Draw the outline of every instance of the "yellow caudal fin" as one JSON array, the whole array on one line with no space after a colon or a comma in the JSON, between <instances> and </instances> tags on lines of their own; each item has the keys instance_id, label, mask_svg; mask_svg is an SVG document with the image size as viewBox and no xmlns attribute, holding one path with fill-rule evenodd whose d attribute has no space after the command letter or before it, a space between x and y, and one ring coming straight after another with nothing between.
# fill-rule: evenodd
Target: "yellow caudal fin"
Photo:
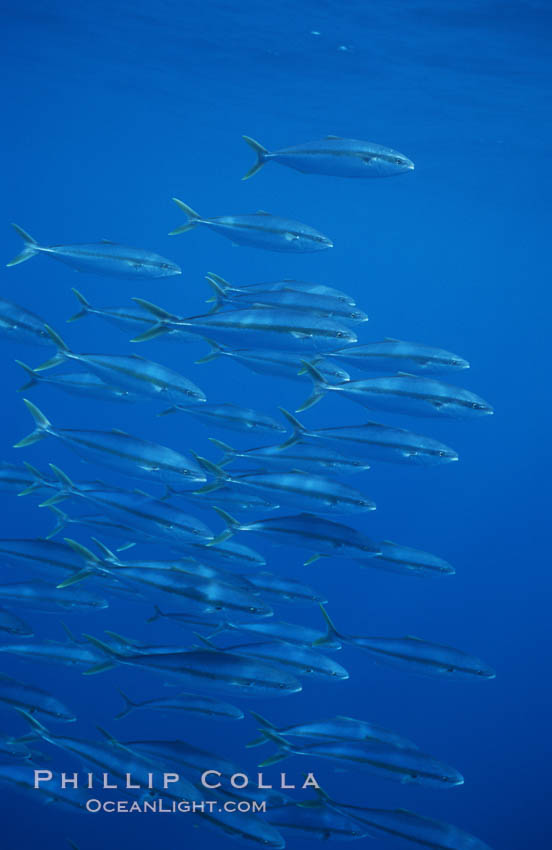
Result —
<instances>
[{"instance_id":1,"label":"yellow caudal fin","mask_svg":"<svg viewBox=\"0 0 552 850\"><path fill-rule=\"evenodd\" d=\"M12 222L12 226L25 243L23 251L19 254L7 264L7 267L15 266L29 259L39 251L39 245L29 234L20 227Z\"/></svg>"},{"instance_id":2,"label":"yellow caudal fin","mask_svg":"<svg viewBox=\"0 0 552 850\"><path fill-rule=\"evenodd\" d=\"M173 200L177 205L188 217L188 222L172 231L167 235L177 235L189 231L202 221L201 216L192 208L176 197L171 200Z\"/></svg>"},{"instance_id":3,"label":"yellow caudal fin","mask_svg":"<svg viewBox=\"0 0 552 850\"><path fill-rule=\"evenodd\" d=\"M257 161L242 178L244 181L255 175L263 166L266 162L269 151L263 146L255 140L248 136L244 135L243 138L249 146L253 149L257 156Z\"/></svg>"}]
</instances>

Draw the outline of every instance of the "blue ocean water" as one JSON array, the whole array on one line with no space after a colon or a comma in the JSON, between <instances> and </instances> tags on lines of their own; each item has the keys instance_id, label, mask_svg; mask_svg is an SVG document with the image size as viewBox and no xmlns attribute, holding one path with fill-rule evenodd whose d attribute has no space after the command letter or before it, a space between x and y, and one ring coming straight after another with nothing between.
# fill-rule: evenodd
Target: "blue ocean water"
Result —
<instances>
[{"instance_id":1,"label":"blue ocean water","mask_svg":"<svg viewBox=\"0 0 552 850\"><path fill-rule=\"evenodd\" d=\"M303 567L304 553L237 538L267 554L271 571L301 579L322 591L335 622L355 634L415 635L481 656L498 671L493 682L451 682L423 679L374 665L368 656L349 647L337 656L351 674L348 682L304 682L303 693L275 701L251 700L250 706L280 725L338 713L368 719L401 733L465 775L465 785L444 791L402 785L296 756L269 770L277 780L281 769L300 782L303 770L314 770L324 788L342 801L382 808L405 808L461 826L495 848L548 847L552 835L547 797L550 703L548 632L550 588L545 510L550 456L547 346L550 300L546 286L549 200L550 113L547 107L551 10L547 2L309 2L205 2L30 2L21 7L3 4L4 125L1 137L5 184L0 200L0 254L7 262L21 247L8 222L15 221L45 244L110 240L151 249L180 263L183 276L138 283L82 274L42 257L3 272L1 295L45 317L77 351L129 353L129 335L90 317L69 326L64 322L78 308L70 287L76 287L98 306L122 306L138 295L184 316L200 313L210 292L203 275L210 270L241 284L291 277L333 285L350 293L371 318L361 332L363 342L390 336L437 345L467 357L472 369L459 381L492 403L496 414L481 421L393 420L456 447L461 462L432 469L377 464L353 483L377 502L378 510L355 524L377 539L391 539L443 556L456 567L456 576L432 580L388 574L334 558ZM253 773L260 750L244 751L257 726L251 716L236 724L141 712L116 722L120 687L141 700L164 693L163 680L127 667L84 678L80 671L28 663L3 655L1 671L49 689L75 710L79 722L63 728L68 734L95 737L97 724L121 738L179 737L229 757ZM82 815L56 803L46 806L4 784L1 799L3 848L63 847L68 837L82 850L99 847L220 846L231 838L194 826L190 815ZM244 132L272 149L333 134L376 141L410 155L417 170L392 180L344 180L304 175L270 164L245 184L239 180L252 163ZM54 423L68 427L121 428L178 449L218 457L206 438L213 435L247 447L262 440L211 430L184 414L157 418L155 404L105 405L42 387L28 392ZM293 410L305 399L309 386L252 374L224 359L196 367L205 343L179 344L161 339L140 346L139 353L177 369L204 388L210 402L232 401L277 416L278 404ZM165 234L183 221L174 194L206 216L265 210L307 222L333 238L333 250L298 257L238 247L201 228L173 239ZM18 391L24 377L14 358L38 365L46 351L2 340L2 460L57 465L75 478L119 478L85 465L53 439L16 452L11 446L32 428ZM77 633L111 630L152 643L193 641L193 635L164 623L146 624L151 604L116 602L98 614L27 614L39 639L62 639L61 618ZM49 532L53 518L32 499L1 492L1 537L35 537ZM383 420L344 400L329 397L301 417L312 427ZM279 605L279 617L320 627L319 611ZM2 734L24 734L24 722L9 711L0 711ZM44 744L45 766L63 767L63 755ZM290 836L287 846L301 850L314 842ZM223 525L210 511L200 515L216 531ZM87 531L71 527L71 535L87 544ZM13 568L4 567L1 580L13 581Z\"/></svg>"}]
</instances>

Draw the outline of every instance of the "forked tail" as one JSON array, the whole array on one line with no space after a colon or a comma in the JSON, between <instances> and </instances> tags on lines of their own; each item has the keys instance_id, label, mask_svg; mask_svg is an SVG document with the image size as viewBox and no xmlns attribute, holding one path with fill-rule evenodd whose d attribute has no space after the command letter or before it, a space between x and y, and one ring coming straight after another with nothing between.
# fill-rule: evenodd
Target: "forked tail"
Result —
<instances>
[{"instance_id":1,"label":"forked tail","mask_svg":"<svg viewBox=\"0 0 552 850\"><path fill-rule=\"evenodd\" d=\"M257 157L257 161L241 179L245 181L257 173L263 166L266 163L269 152L267 149L251 137L244 135L243 138L246 143L253 149Z\"/></svg>"},{"instance_id":2,"label":"forked tail","mask_svg":"<svg viewBox=\"0 0 552 850\"><path fill-rule=\"evenodd\" d=\"M7 267L11 267L26 261L39 252L40 248L39 244L29 234L16 224L12 222L12 226L23 240L24 246L23 250L15 257L11 261L7 263Z\"/></svg>"}]
</instances>

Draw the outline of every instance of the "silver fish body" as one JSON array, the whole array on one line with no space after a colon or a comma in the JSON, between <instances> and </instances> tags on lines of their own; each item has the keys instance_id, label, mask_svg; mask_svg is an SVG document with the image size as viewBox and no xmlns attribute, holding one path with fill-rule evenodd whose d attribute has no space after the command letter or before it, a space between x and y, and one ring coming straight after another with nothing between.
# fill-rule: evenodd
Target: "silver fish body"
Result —
<instances>
[{"instance_id":1,"label":"silver fish body","mask_svg":"<svg viewBox=\"0 0 552 850\"><path fill-rule=\"evenodd\" d=\"M168 235L177 235L188 231L198 225L203 225L229 239L236 244L260 248L272 251L290 253L310 253L333 247L331 240L310 226L294 220L280 217L261 211L253 214L220 216L215 218L203 218L191 208L178 199L174 198L175 203L188 215L188 222Z\"/></svg>"},{"instance_id":2,"label":"silver fish body","mask_svg":"<svg viewBox=\"0 0 552 850\"><path fill-rule=\"evenodd\" d=\"M242 137L256 153L257 161L242 179L247 179L257 173L264 164L272 161L286 166L301 173L352 178L377 178L393 176L414 170L414 164L408 157L392 149L373 142L329 136L321 140L305 143L271 152L250 137Z\"/></svg>"},{"instance_id":3,"label":"silver fish body","mask_svg":"<svg viewBox=\"0 0 552 850\"><path fill-rule=\"evenodd\" d=\"M129 247L105 240L101 242L69 245L60 245L42 246L20 227L14 224L13 227L23 240L25 249L7 265L13 266L23 262L38 254L44 254L82 272L132 279L145 279L158 278L181 274L180 267L160 255L137 248Z\"/></svg>"}]
</instances>

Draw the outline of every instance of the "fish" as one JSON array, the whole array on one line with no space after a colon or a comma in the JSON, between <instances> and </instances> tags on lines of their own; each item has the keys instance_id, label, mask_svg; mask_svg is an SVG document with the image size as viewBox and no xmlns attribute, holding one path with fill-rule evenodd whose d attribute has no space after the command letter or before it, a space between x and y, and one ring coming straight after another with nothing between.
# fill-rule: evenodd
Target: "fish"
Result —
<instances>
[{"instance_id":1,"label":"fish","mask_svg":"<svg viewBox=\"0 0 552 850\"><path fill-rule=\"evenodd\" d=\"M70 786L63 788L52 785L35 787L34 780L34 771L27 765L12 763L0 764L0 781L16 787L20 791L27 792L31 800L36 801L37 793L41 795L44 803L49 804L53 802L68 806L81 812L85 809L86 803L90 798L90 790L81 787L75 788ZM72 850L80 850L73 842L66 840Z\"/></svg>"},{"instance_id":2,"label":"fish","mask_svg":"<svg viewBox=\"0 0 552 850\"><path fill-rule=\"evenodd\" d=\"M80 514L76 516L70 516L55 505L49 503L48 509L54 513L56 518L55 525L46 536L47 541L57 535L69 525L73 524L90 528L97 534L115 540L122 545L118 547L118 551L133 547L138 542L151 542L151 536L141 534L138 530L117 522L101 514Z\"/></svg>"},{"instance_id":3,"label":"fish","mask_svg":"<svg viewBox=\"0 0 552 850\"><path fill-rule=\"evenodd\" d=\"M315 313L321 316L333 317L344 322L359 323L368 321L368 315L357 308L344 303L336 298L310 292L306 292L285 288L263 292L257 288L251 293L245 292L233 293L231 288L220 286L216 277L207 274L206 278L215 292L213 312L229 305L235 307L261 305L267 307L288 309Z\"/></svg>"},{"instance_id":4,"label":"fish","mask_svg":"<svg viewBox=\"0 0 552 850\"><path fill-rule=\"evenodd\" d=\"M283 738L296 737L314 740L328 741L366 742L377 741L397 748L418 749L414 743L392 731L367 721L344 716L338 716L318 721L308 721L301 723L278 727L256 712L250 711L252 715L260 724L261 737L245 745L250 748L268 743L270 739L264 735L264 730L271 730Z\"/></svg>"},{"instance_id":5,"label":"fish","mask_svg":"<svg viewBox=\"0 0 552 850\"><path fill-rule=\"evenodd\" d=\"M303 361L305 369L313 380L314 390L310 397L298 408L297 413L314 406L328 391L337 391L365 407L385 410L395 413L402 413L412 416L442 416L450 418L476 418L494 413L493 408L480 397L470 391L437 381L433 379L400 372L393 376L379 377L333 385L310 363Z\"/></svg>"},{"instance_id":6,"label":"fish","mask_svg":"<svg viewBox=\"0 0 552 850\"><path fill-rule=\"evenodd\" d=\"M33 715L43 715L50 719L59 722L73 722L77 720L73 712L62 703L59 699L48 692L31 684L25 683L4 674L0 672L0 703L12 707L21 708Z\"/></svg>"},{"instance_id":7,"label":"fish","mask_svg":"<svg viewBox=\"0 0 552 850\"><path fill-rule=\"evenodd\" d=\"M335 299L346 306L354 307L356 303L355 299L349 294L330 286L292 279L286 279L265 283L233 285L217 274L209 272L206 278L216 283L221 291L226 295L236 295L243 294L251 296L256 292L277 292L282 290L313 294Z\"/></svg>"},{"instance_id":8,"label":"fish","mask_svg":"<svg viewBox=\"0 0 552 850\"><path fill-rule=\"evenodd\" d=\"M295 253L308 253L315 252L333 247L333 242L326 236L306 224L294 220L276 216L261 210L253 214L224 216L209 219L203 218L193 209L177 198L172 199L188 218L187 223L170 232L169 235L178 235L186 232L201 224L231 240L235 244L250 246L278 252Z\"/></svg>"},{"instance_id":9,"label":"fish","mask_svg":"<svg viewBox=\"0 0 552 850\"><path fill-rule=\"evenodd\" d=\"M280 850L285 847L285 841L278 831L269 822L246 812L240 812L239 817L235 817L235 811L228 811L221 807L215 807L210 811L198 812L199 817L209 826L222 832L225 839L231 837L243 842L255 842L263 846ZM204 789L200 787L200 792L204 797Z\"/></svg>"},{"instance_id":10,"label":"fish","mask_svg":"<svg viewBox=\"0 0 552 850\"><path fill-rule=\"evenodd\" d=\"M152 319L151 314L132 304L125 307L105 308L98 308L93 306L79 290L73 288L71 290L77 299L80 309L66 321L70 323L90 315L96 316L119 328L138 330L145 329L152 326Z\"/></svg>"},{"instance_id":11,"label":"fish","mask_svg":"<svg viewBox=\"0 0 552 850\"><path fill-rule=\"evenodd\" d=\"M39 372L68 361L75 362L89 370L107 384L112 384L119 388L143 397L165 400L173 404L189 404L207 401L204 392L188 379L173 370L158 363L147 360L138 355L77 354L71 351L64 341L53 329L45 325L57 347L57 355L33 370Z\"/></svg>"},{"instance_id":12,"label":"fish","mask_svg":"<svg viewBox=\"0 0 552 850\"><path fill-rule=\"evenodd\" d=\"M383 341L348 347L327 353L325 356L346 364L348 366L369 372L419 372L425 375L431 375L464 370L470 367L469 362L455 354L438 348L391 338L387 338Z\"/></svg>"},{"instance_id":13,"label":"fish","mask_svg":"<svg viewBox=\"0 0 552 850\"><path fill-rule=\"evenodd\" d=\"M417 814L404 809L386 809L368 808L334 801L326 792L319 788L316 793L329 807L348 816L369 829L371 834L375 836L381 834L419 844L432 850L490 850L489 846L479 839L453 825Z\"/></svg>"},{"instance_id":14,"label":"fish","mask_svg":"<svg viewBox=\"0 0 552 850\"><path fill-rule=\"evenodd\" d=\"M0 607L0 632L4 632L8 634L24 636L33 636L33 628L19 617L4 608Z\"/></svg>"},{"instance_id":15,"label":"fish","mask_svg":"<svg viewBox=\"0 0 552 850\"><path fill-rule=\"evenodd\" d=\"M5 538L0 540L0 559L4 565L11 564L18 570L22 568L29 568L43 572L47 577L58 571L73 573L82 570L82 559L67 544L38 538Z\"/></svg>"},{"instance_id":16,"label":"fish","mask_svg":"<svg viewBox=\"0 0 552 850\"><path fill-rule=\"evenodd\" d=\"M116 715L116 719L120 719L137 710L152 710L164 712L169 711L185 712L216 719L229 720L236 720L243 719L244 715L243 711L235 706L206 697L194 694L182 692L175 696L152 698L138 702L131 700L124 691L118 690L125 702L124 710Z\"/></svg>"},{"instance_id":17,"label":"fish","mask_svg":"<svg viewBox=\"0 0 552 850\"><path fill-rule=\"evenodd\" d=\"M413 784L436 788L451 787L463 784L464 780L459 772L417 749L398 747L376 740L362 741L325 741L301 744L291 744L280 735L265 728L264 735L280 747L275 755L261 762L259 766L263 767L279 762L292 754L331 760L347 768L365 770L378 776L408 784Z\"/></svg>"},{"instance_id":18,"label":"fish","mask_svg":"<svg viewBox=\"0 0 552 850\"><path fill-rule=\"evenodd\" d=\"M25 370L28 379L26 383L18 389L21 393L35 386L42 385L52 386L70 395L75 395L90 399L94 399L102 401L118 401L130 403L134 403L139 400L139 395L107 383L96 375L89 372L66 373L50 375L45 375L19 360L14 361Z\"/></svg>"},{"instance_id":19,"label":"fish","mask_svg":"<svg viewBox=\"0 0 552 850\"><path fill-rule=\"evenodd\" d=\"M69 667L81 666L100 668L103 664L107 670L113 666L105 654L89 645L85 646L75 642L62 642L51 641L43 643L0 643L0 653L5 653L33 663L39 662L44 663L60 664Z\"/></svg>"},{"instance_id":20,"label":"fish","mask_svg":"<svg viewBox=\"0 0 552 850\"><path fill-rule=\"evenodd\" d=\"M286 507L295 506L308 510L329 513L351 514L375 510L376 506L374 502L366 498L362 493L331 479L318 475L299 471L267 473L263 472L232 473L195 454L198 464L207 472L215 476L215 482L206 484L199 492L211 493L215 490L215 495L222 483L245 491L256 490L269 494Z\"/></svg>"},{"instance_id":21,"label":"fish","mask_svg":"<svg viewBox=\"0 0 552 850\"><path fill-rule=\"evenodd\" d=\"M216 628L216 632L226 630L244 632L255 636L274 639L285 643L308 647L314 646L315 642L325 637L324 633L306 626L272 619L268 621L237 622L224 621ZM341 645L337 640L332 643L324 643L324 649L329 650L341 649Z\"/></svg>"},{"instance_id":22,"label":"fish","mask_svg":"<svg viewBox=\"0 0 552 850\"><path fill-rule=\"evenodd\" d=\"M349 679L349 674L345 668L330 658L309 647L287 644L276 641L265 641L252 643L229 645L224 651L272 662L280 666L291 668L298 676L307 676L311 678L332 678L340 680Z\"/></svg>"},{"instance_id":23,"label":"fish","mask_svg":"<svg viewBox=\"0 0 552 850\"><path fill-rule=\"evenodd\" d=\"M213 634L218 633L226 628L226 621L214 615L196 614L189 611L167 612L162 611L156 603L154 606L154 614L147 619L148 624L159 619L165 619L189 630L191 626L198 626L213 630Z\"/></svg>"},{"instance_id":24,"label":"fish","mask_svg":"<svg viewBox=\"0 0 552 850\"><path fill-rule=\"evenodd\" d=\"M303 378L305 371L300 362L300 358L297 353L278 350L264 349L233 349L220 345L212 339L206 339L210 346L210 352L198 360L195 364L202 364L210 362L220 357L226 357L238 363L253 372L262 375L270 375L304 383ZM317 360L317 369L330 382L342 383L350 379L349 373L327 360Z\"/></svg>"},{"instance_id":25,"label":"fish","mask_svg":"<svg viewBox=\"0 0 552 850\"><path fill-rule=\"evenodd\" d=\"M421 576L440 575L454 575L456 571L453 566L442 558L426 552L386 540L378 542L382 553L366 561L359 558L357 562L362 565L371 566L400 574Z\"/></svg>"},{"instance_id":26,"label":"fish","mask_svg":"<svg viewBox=\"0 0 552 850\"><path fill-rule=\"evenodd\" d=\"M191 649L186 652L159 654L126 654L90 635L84 635L93 645L104 652L112 666L116 664L123 664L147 669L188 683L192 686L212 689L226 693L238 693L242 696L281 696L301 691L301 683L289 674L265 663L229 653L210 649ZM89 673L99 672L101 670L92 668Z\"/></svg>"},{"instance_id":27,"label":"fish","mask_svg":"<svg viewBox=\"0 0 552 850\"><path fill-rule=\"evenodd\" d=\"M129 529L136 529L138 533L157 542L167 541L175 547L182 543L187 544L199 541L210 542L214 540L214 536L207 526L194 517L184 513L167 502L152 498L140 491L131 492L107 490L86 491L73 484L70 478L57 467L50 465L63 485L63 490L53 497L54 501L75 496L93 504L109 517L128 525ZM46 500L41 506L49 505L52 500Z\"/></svg>"},{"instance_id":28,"label":"fish","mask_svg":"<svg viewBox=\"0 0 552 850\"><path fill-rule=\"evenodd\" d=\"M406 156L390 148L371 142L330 135L321 140L286 148L271 152L249 136L242 137L256 154L257 160L242 179L247 180L255 174L268 162L272 161L286 166L301 173L354 178L376 178L393 176L414 170L414 163Z\"/></svg>"},{"instance_id":29,"label":"fish","mask_svg":"<svg viewBox=\"0 0 552 850\"><path fill-rule=\"evenodd\" d=\"M106 240L96 243L43 246L16 224L11 224L24 243L23 251L7 264L8 268L28 260L37 254L44 254L79 271L121 278L136 279L146 279L167 277L181 274L181 268L173 262L157 254L140 249L126 246Z\"/></svg>"},{"instance_id":30,"label":"fish","mask_svg":"<svg viewBox=\"0 0 552 850\"><path fill-rule=\"evenodd\" d=\"M141 342L181 329L219 344L231 346L246 343L251 339L257 347L271 349L275 346L297 351L314 353L324 349L332 348L337 344L351 344L357 341L356 333L348 326L328 317L311 312L269 307L259 305L187 317L176 316L144 299L133 299L158 319L157 324L145 332L134 338L130 342ZM301 369L300 358L296 368Z\"/></svg>"},{"instance_id":31,"label":"fish","mask_svg":"<svg viewBox=\"0 0 552 850\"><path fill-rule=\"evenodd\" d=\"M198 604L204 613L223 611L230 611L244 615L264 616L272 616L273 610L257 598L255 587L238 576L234 582L231 574L217 576L214 570L207 570L199 564L191 564L189 568L179 567L178 563L156 564L125 563L121 561L104 547L101 548L109 553L107 562L115 571L114 576L123 580L133 582L181 597ZM90 556L85 549L86 564L91 562Z\"/></svg>"},{"instance_id":32,"label":"fish","mask_svg":"<svg viewBox=\"0 0 552 850\"><path fill-rule=\"evenodd\" d=\"M129 776L140 786L137 790L140 796L147 787L152 771L160 767L154 760L134 751L120 742L99 726L98 728L104 738L100 742L54 734L33 716L23 711L19 711L27 720L34 733L53 746L75 756L86 764L99 767L107 772L109 776L125 783L125 793L129 791L131 796L136 796L129 785ZM163 791L164 795L190 800L199 799L198 793L192 784L181 775L178 781Z\"/></svg>"},{"instance_id":33,"label":"fish","mask_svg":"<svg viewBox=\"0 0 552 850\"><path fill-rule=\"evenodd\" d=\"M236 512L253 512L257 513L271 511L279 509L280 505L277 501L265 497L259 492L245 488L235 488L230 485L223 485L214 489L206 486L205 490L179 492L176 496L204 508L209 507L213 500L227 509Z\"/></svg>"},{"instance_id":34,"label":"fish","mask_svg":"<svg viewBox=\"0 0 552 850\"><path fill-rule=\"evenodd\" d=\"M239 460L270 468L299 468L309 471L319 472L319 470L346 473L353 473L370 470L370 465L363 461L355 458L350 458L328 448L300 443L295 443L284 449L280 445L256 447L242 450L233 448L229 444L213 438L208 439L223 452L223 459L218 462L220 466Z\"/></svg>"},{"instance_id":35,"label":"fish","mask_svg":"<svg viewBox=\"0 0 552 850\"><path fill-rule=\"evenodd\" d=\"M337 443L340 450L355 458L368 458L383 462L400 463L415 465L435 465L458 461L458 455L455 450L436 440L414 433L402 428L392 427L369 421L360 425L327 427L316 429L310 429L301 424L296 417L283 408L279 408L293 429L292 436L279 447L283 452L294 445L307 446L312 443L332 446Z\"/></svg>"},{"instance_id":36,"label":"fish","mask_svg":"<svg viewBox=\"0 0 552 850\"><path fill-rule=\"evenodd\" d=\"M180 411L188 414L217 428L248 432L252 431L259 432L282 433L286 430L278 421L268 415L252 409L229 403L222 404L203 404L199 406L175 406L165 411L164 414Z\"/></svg>"},{"instance_id":37,"label":"fish","mask_svg":"<svg viewBox=\"0 0 552 850\"><path fill-rule=\"evenodd\" d=\"M270 808L268 812L268 819L270 823L294 837L322 840L351 840L363 838L370 835L369 830L360 823L349 817L321 804L307 808L298 803L294 802L275 808Z\"/></svg>"},{"instance_id":38,"label":"fish","mask_svg":"<svg viewBox=\"0 0 552 850\"><path fill-rule=\"evenodd\" d=\"M55 427L39 409L27 399L23 400L35 423L35 429L29 435L18 442L14 447L21 448L32 444L48 436L57 438L90 463L98 462L105 466L116 470L132 478L143 478L174 487L187 485L189 482L200 483L206 482L206 476L195 462L170 448L131 435L121 430L102 431L62 428Z\"/></svg>"},{"instance_id":39,"label":"fish","mask_svg":"<svg viewBox=\"0 0 552 850\"><path fill-rule=\"evenodd\" d=\"M238 573L226 571L218 567L213 567L199 562L193 558L180 558L169 560L150 560L142 558L130 561L123 561L117 554L113 552L98 539L91 538L101 552L103 562L122 570L123 574L125 569L140 569L144 574L148 572L173 571L186 574L199 580L210 579L216 579L246 590L252 588L249 580ZM71 546L81 553L86 562L94 556L85 548L73 541L68 541Z\"/></svg>"},{"instance_id":40,"label":"fish","mask_svg":"<svg viewBox=\"0 0 552 850\"><path fill-rule=\"evenodd\" d=\"M246 523L240 523L220 508L214 507L214 509L226 523L226 529L214 541L220 543L238 531L251 532L260 534L280 545L288 544L308 549L312 554L307 563L311 563L319 557L333 555L354 557L360 554L370 557L380 552L378 545L356 529L309 513L273 518Z\"/></svg>"},{"instance_id":41,"label":"fish","mask_svg":"<svg viewBox=\"0 0 552 850\"><path fill-rule=\"evenodd\" d=\"M189 547L189 553L194 557L200 559L205 563L209 563L217 566L221 564L226 565L230 565L242 568L254 567L255 568L266 566L266 558L262 554L257 552L249 547L231 540L225 539L217 542L209 542L210 545L194 544Z\"/></svg>"},{"instance_id":42,"label":"fish","mask_svg":"<svg viewBox=\"0 0 552 850\"><path fill-rule=\"evenodd\" d=\"M18 582L6 584L0 584L0 599L17 603L18 605L27 609L56 613L55 608L59 607L70 610L75 609L101 609L109 607L107 601L91 594L80 591L61 590L47 582L39 580L28 582Z\"/></svg>"},{"instance_id":43,"label":"fish","mask_svg":"<svg viewBox=\"0 0 552 850\"><path fill-rule=\"evenodd\" d=\"M284 602L307 604L321 604L324 600L320 593L311 587L296 579L274 574L261 570L249 576L247 580L252 587L256 588L264 593L275 595L279 601Z\"/></svg>"},{"instance_id":44,"label":"fish","mask_svg":"<svg viewBox=\"0 0 552 850\"><path fill-rule=\"evenodd\" d=\"M460 650L445 645L429 642L410 635L396 638L347 635L337 631L332 621L322 605L322 612L326 622L329 636L340 641L344 644L349 644L369 652L379 663L420 675L425 675L439 678L470 679L494 679L497 673L483 661ZM324 646L324 639L315 645Z\"/></svg>"},{"instance_id":45,"label":"fish","mask_svg":"<svg viewBox=\"0 0 552 850\"><path fill-rule=\"evenodd\" d=\"M49 346L53 343L45 327L44 320L30 311L13 302L0 298L0 336L4 337L17 343L24 343L37 346Z\"/></svg>"},{"instance_id":46,"label":"fish","mask_svg":"<svg viewBox=\"0 0 552 850\"><path fill-rule=\"evenodd\" d=\"M151 757L164 764L172 764L181 767L186 767L202 773L208 770L218 771L228 779L239 771L238 767L230 761L210 752L199 748L183 740L133 740L124 742L124 746L147 757Z\"/></svg>"}]
</instances>

